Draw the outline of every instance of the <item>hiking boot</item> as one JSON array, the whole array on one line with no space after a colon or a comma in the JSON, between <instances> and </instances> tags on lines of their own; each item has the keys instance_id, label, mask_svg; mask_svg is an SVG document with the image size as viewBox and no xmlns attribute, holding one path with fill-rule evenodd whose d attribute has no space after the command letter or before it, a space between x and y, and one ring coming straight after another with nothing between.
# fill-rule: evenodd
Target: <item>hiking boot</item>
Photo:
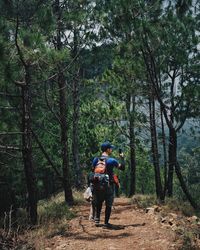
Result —
<instances>
[{"instance_id":1,"label":"hiking boot","mask_svg":"<svg viewBox=\"0 0 200 250\"><path fill-rule=\"evenodd\" d=\"M99 218L95 218L94 222L95 220L95 225L97 228L100 224L100 222Z\"/></svg>"},{"instance_id":2,"label":"hiking boot","mask_svg":"<svg viewBox=\"0 0 200 250\"><path fill-rule=\"evenodd\" d=\"M103 227L106 228L112 228L112 224L108 223L105 223Z\"/></svg>"}]
</instances>

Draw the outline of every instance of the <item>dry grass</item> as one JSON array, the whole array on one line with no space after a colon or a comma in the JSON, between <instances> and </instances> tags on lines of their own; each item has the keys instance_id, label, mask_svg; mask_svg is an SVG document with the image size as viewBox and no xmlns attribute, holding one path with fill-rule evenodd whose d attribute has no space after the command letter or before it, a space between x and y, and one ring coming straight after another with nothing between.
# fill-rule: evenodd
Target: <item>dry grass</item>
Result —
<instances>
[{"instance_id":1,"label":"dry grass","mask_svg":"<svg viewBox=\"0 0 200 250\"><path fill-rule=\"evenodd\" d=\"M53 223L58 220L69 219L73 217L73 213L72 212L65 202L64 197L64 193L60 193L55 196L54 196L47 200L41 200L38 204L38 225L41 226L51 223Z\"/></svg>"},{"instance_id":2,"label":"dry grass","mask_svg":"<svg viewBox=\"0 0 200 250\"><path fill-rule=\"evenodd\" d=\"M48 200L43 200L39 202L38 209L38 226L33 230L28 232L27 236L31 245L34 245L36 249L44 249L45 243L48 239L56 235L63 235L67 233L68 229L68 221L76 216L73 207L68 207L65 202L64 199L64 192L60 193ZM74 190L73 192L74 198L74 204L77 205L83 203L84 201L82 197L82 193Z\"/></svg>"},{"instance_id":3,"label":"dry grass","mask_svg":"<svg viewBox=\"0 0 200 250\"><path fill-rule=\"evenodd\" d=\"M155 196L153 195L143 195L138 194L134 195L131 199L131 202L135 204L140 208L145 208L150 207L156 204L158 204L158 202Z\"/></svg>"},{"instance_id":4,"label":"dry grass","mask_svg":"<svg viewBox=\"0 0 200 250\"><path fill-rule=\"evenodd\" d=\"M176 212L181 213L186 216L191 216L195 215L199 216L198 212L193 209L189 203L190 202L182 201L181 201L175 198L167 198L166 197L165 202L162 202L158 201L155 195L143 195L137 194L132 197L132 203L136 203L139 208L145 208L150 207L154 205L161 205L164 211L165 210L167 212L172 212L172 211Z\"/></svg>"},{"instance_id":5,"label":"dry grass","mask_svg":"<svg viewBox=\"0 0 200 250\"><path fill-rule=\"evenodd\" d=\"M166 211L172 211L172 210L176 212L181 212L183 215L188 216L192 216L197 213L196 212L191 206L189 203L189 202L177 200L176 198L166 198L165 205L164 207Z\"/></svg>"},{"instance_id":6,"label":"dry grass","mask_svg":"<svg viewBox=\"0 0 200 250\"><path fill-rule=\"evenodd\" d=\"M64 193L62 192L55 195L50 198L51 199L42 200L38 202L38 222L37 226L30 227L28 218L27 213L25 209L18 209L17 219L14 221L12 221L12 226L10 235L12 238L14 234L19 244L19 249L45 249L45 242L50 238L56 235L61 235L67 233L68 229L68 221L76 216L76 214L73 207L69 207L65 202L64 197ZM75 190L73 191L74 199L74 204L77 205L82 204L84 201L82 193ZM2 236L5 240L5 244L12 244L12 243L8 237L3 237L9 234L7 234L8 229L4 228L3 232L0 236ZM1 243L0 246L1 249Z\"/></svg>"}]
</instances>

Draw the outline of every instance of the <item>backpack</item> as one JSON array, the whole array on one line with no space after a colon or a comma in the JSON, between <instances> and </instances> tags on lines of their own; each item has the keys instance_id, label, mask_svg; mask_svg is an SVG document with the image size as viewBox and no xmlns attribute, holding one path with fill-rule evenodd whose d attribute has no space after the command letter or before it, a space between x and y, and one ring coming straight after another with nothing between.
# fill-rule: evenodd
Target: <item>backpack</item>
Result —
<instances>
[{"instance_id":1,"label":"backpack","mask_svg":"<svg viewBox=\"0 0 200 250\"><path fill-rule=\"evenodd\" d=\"M101 174L106 174L107 171L106 166L106 158L104 157L100 157L98 160L97 164L94 169L94 173Z\"/></svg>"},{"instance_id":2,"label":"backpack","mask_svg":"<svg viewBox=\"0 0 200 250\"><path fill-rule=\"evenodd\" d=\"M107 173L106 164L106 157L99 157L98 160L97 164L94 169L93 178L93 186L94 190L99 191L105 191L106 189L109 185L109 177Z\"/></svg>"}]
</instances>

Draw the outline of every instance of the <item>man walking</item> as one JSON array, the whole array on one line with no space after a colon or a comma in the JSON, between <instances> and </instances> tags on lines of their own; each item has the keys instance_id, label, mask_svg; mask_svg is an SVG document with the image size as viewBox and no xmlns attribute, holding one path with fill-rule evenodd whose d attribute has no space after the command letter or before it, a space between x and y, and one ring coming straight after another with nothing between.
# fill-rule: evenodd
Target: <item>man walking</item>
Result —
<instances>
[{"instance_id":1,"label":"man walking","mask_svg":"<svg viewBox=\"0 0 200 250\"><path fill-rule=\"evenodd\" d=\"M95 225L98 226L100 222L100 216L103 202L105 201L106 208L105 211L105 227L109 227L108 228L112 226L109 222L112 207L114 199L114 177L113 179L114 174L113 169L116 168L123 170L125 169L125 163L123 153L120 153L120 162L114 158L110 157L112 153L114 146L109 142L104 142L101 146L102 155L99 157L94 158L92 165L93 167L94 173L99 171L99 173L102 172L98 169L100 169L100 164L102 169L102 163L98 164L104 160L105 162L105 174L108 178L108 180L107 184L103 190L98 188L95 188L95 184L94 183L93 197L93 201L95 205L96 209L95 221Z\"/></svg>"}]
</instances>

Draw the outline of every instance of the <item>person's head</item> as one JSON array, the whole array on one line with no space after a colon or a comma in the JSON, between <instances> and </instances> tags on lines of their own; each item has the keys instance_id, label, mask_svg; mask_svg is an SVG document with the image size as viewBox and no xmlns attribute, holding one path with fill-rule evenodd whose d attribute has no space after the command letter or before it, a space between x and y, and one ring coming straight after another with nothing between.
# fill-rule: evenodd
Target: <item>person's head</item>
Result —
<instances>
[{"instance_id":1,"label":"person's head","mask_svg":"<svg viewBox=\"0 0 200 250\"><path fill-rule=\"evenodd\" d=\"M103 154L104 152L108 154L109 156L111 154L113 149L114 149L114 148L113 144L112 146L110 142L105 142L101 144L101 150Z\"/></svg>"}]
</instances>

